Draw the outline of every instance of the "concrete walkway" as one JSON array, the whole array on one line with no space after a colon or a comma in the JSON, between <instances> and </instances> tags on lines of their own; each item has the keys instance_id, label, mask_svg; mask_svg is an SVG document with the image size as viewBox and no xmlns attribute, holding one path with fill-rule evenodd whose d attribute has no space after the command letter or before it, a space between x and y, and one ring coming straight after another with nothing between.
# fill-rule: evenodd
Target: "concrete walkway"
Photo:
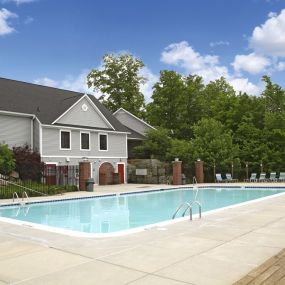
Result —
<instances>
[{"instance_id":1,"label":"concrete walkway","mask_svg":"<svg viewBox=\"0 0 285 285\"><path fill-rule=\"evenodd\" d=\"M247 205L229 209L211 215L203 216L202 220L185 221L162 227L157 227L138 233L119 237L94 239L73 237L37 230L29 227L0 223L0 284L113 284L145 284L149 285L156 284L170 285L187 284L232 284L237 281L267 260L281 251L285 246L285 195ZM147 185L129 187L130 192L133 188L145 190ZM125 192L127 188L117 186L113 191ZM98 188L98 192L112 192L111 188Z\"/></svg>"}]
</instances>

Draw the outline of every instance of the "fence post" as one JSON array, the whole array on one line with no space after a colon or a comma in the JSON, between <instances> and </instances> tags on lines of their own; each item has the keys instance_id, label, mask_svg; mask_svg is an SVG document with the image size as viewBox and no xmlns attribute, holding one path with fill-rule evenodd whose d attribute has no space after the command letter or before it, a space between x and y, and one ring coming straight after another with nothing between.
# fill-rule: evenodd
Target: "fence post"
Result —
<instances>
[{"instance_id":1,"label":"fence post","mask_svg":"<svg viewBox=\"0 0 285 285\"><path fill-rule=\"evenodd\" d=\"M173 185L181 185L182 183L182 161L177 160L179 159L174 159L176 160L172 162L173 166Z\"/></svg>"},{"instance_id":2,"label":"fence post","mask_svg":"<svg viewBox=\"0 0 285 285\"><path fill-rule=\"evenodd\" d=\"M79 162L79 190L82 191L86 191L87 189L86 184L86 180L91 177L91 163L87 161L83 161L85 162Z\"/></svg>"},{"instance_id":3,"label":"fence post","mask_svg":"<svg viewBox=\"0 0 285 285\"><path fill-rule=\"evenodd\" d=\"M195 163L195 176L198 184L199 183L204 183L204 174L203 165L203 161L199 160L198 159Z\"/></svg>"}]
</instances>

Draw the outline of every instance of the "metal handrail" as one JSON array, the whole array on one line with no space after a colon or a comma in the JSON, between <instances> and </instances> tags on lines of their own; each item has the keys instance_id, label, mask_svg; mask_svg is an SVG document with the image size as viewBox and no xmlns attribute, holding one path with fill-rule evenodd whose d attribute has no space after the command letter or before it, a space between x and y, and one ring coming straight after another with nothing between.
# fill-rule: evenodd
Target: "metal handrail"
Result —
<instances>
[{"instance_id":1,"label":"metal handrail","mask_svg":"<svg viewBox=\"0 0 285 285\"><path fill-rule=\"evenodd\" d=\"M176 215L182 207L186 205L187 206L185 211L183 213L183 217L190 206L191 207L190 203L186 202L185 202L181 204L176 210L172 217L172 219L174 219Z\"/></svg>"},{"instance_id":2,"label":"metal handrail","mask_svg":"<svg viewBox=\"0 0 285 285\"><path fill-rule=\"evenodd\" d=\"M199 208L199 217L201 220L201 216L202 208L201 203L199 201L195 200L196 201L191 202L190 207L190 220L192 220L192 205L197 204Z\"/></svg>"},{"instance_id":3,"label":"metal handrail","mask_svg":"<svg viewBox=\"0 0 285 285\"><path fill-rule=\"evenodd\" d=\"M14 192L13 195L13 201L14 203L15 199L16 196L17 200L20 200L18 195L17 192Z\"/></svg>"},{"instance_id":4,"label":"metal handrail","mask_svg":"<svg viewBox=\"0 0 285 285\"><path fill-rule=\"evenodd\" d=\"M176 210L172 217L172 219L174 219L176 215L182 207L186 205L187 206L183 213L182 212L182 217L184 217L188 209L189 209L189 216L190 220L193 220L192 213L192 206L195 204L197 204L199 208L199 217L201 220L202 214L202 207L200 202L196 200L189 203L187 202L182 203Z\"/></svg>"},{"instance_id":5,"label":"metal handrail","mask_svg":"<svg viewBox=\"0 0 285 285\"><path fill-rule=\"evenodd\" d=\"M4 181L9 184L11 184L15 186L18 186L19 187L27 190L33 192L40 194L44 196L46 196L48 195L44 193L33 189L29 188L13 182L11 181L5 180L1 178L0 177L0 181Z\"/></svg>"},{"instance_id":6,"label":"metal handrail","mask_svg":"<svg viewBox=\"0 0 285 285\"><path fill-rule=\"evenodd\" d=\"M25 190L22 194L22 201L24 201L25 196L26 198L29 202L29 198L28 195L26 191Z\"/></svg>"},{"instance_id":7,"label":"metal handrail","mask_svg":"<svg viewBox=\"0 0 285 285\"><path fill-rule=\"evenodd\" d=\"M193 176L192 183L193 185L197 184L197 180L195 176Z\"/></svg>"}]
</instances>

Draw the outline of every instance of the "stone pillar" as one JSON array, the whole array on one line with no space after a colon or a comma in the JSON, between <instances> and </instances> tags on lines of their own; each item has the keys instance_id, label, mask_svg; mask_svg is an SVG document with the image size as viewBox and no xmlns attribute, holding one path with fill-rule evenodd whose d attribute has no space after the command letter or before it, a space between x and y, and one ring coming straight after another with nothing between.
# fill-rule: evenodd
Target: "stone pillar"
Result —
<instances>
[{"instance_id":1,"label":"stone pillar","mask_svg":"<svg viewBox=\"0 0 285 285\"><path fill-rule=\"evenodd\" d=\"M204 183L204 176L203 165L203 161L199 160L198 159L195 163L195 176L198 184L199 183Z\"/></svg>"},{"instance_id":2,"label":"stone pillar","mask_svg":"<svg viewBox=\"0 0 285 285\"><path fill-rule=\"evenodd\" d=\"M173 166L173 185L181 185L182 183L182 161L176 161L176 160L172 162Z\"/></svg>"},{"instance_id":3,"label":"stone pillar","mask_svg":"<svg viewBox=\"0 0 285 285\"><path fill-rule=\"evenodd\" d=\"M79 190L82 191L86 191L87 189L86 184L86 180L91 177L91 163L87 161L83 161L85 162L79 162Z\"/></svg>"}]
</instances>

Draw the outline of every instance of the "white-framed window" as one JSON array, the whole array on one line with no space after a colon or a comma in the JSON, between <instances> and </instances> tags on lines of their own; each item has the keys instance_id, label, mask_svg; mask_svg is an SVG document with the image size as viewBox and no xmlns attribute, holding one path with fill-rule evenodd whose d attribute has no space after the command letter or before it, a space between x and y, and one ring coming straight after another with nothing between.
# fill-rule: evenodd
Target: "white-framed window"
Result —
<instances>
[{"instance_id":1,"label":"white-framed window","mask_svg":"<svg viewBox=\"0 0 285 285\"><path fill-rule=\"evenodd\" d=\"M80 132L80 150L88 150L89 152L90 148L90 132Z\"/></svg>"},{"instance_id":2,"label":"white-framed window","mask_svg":"<svg viewBox=\"0 0 285 285\"><path fill-rule=\"evenodd\" d=\"M71 131L69 130L60 130L60 150L71 150Z\"/></svg>"},{"instance_id":3,"label":"white-framed window","mask_svg":"<svg viewBox=\"0 0 285 285\"><path fill-rule=\"evenodd\" d=\"M99 147L99 151L108 151L108 136L109 135L100 133L98 134L98 138L99 142L98 143Z\"/></svg>"}]
</instances>

